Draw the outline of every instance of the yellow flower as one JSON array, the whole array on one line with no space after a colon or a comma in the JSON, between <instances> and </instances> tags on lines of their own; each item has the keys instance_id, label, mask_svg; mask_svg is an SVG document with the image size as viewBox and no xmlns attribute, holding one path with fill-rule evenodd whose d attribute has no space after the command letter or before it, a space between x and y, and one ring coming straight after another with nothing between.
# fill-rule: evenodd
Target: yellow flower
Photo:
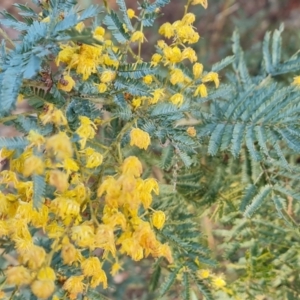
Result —
<instances>
[{"instance_id":1,"label":"yellow flower","mask_svg":"<svg viewBox=\"0 0 300 300\"><path fill-rule=\"evenodd\" d=\"M81 32L84 28L85 26L83 22L79 22L75 27L75 29L79 32Z\"/></svg>"},{"instance_id":2,"label":"yellow flower","mask_svg":"<svg viewBox=\"0 0 300 300\"><path fill-rule=\"evenodd\" d=\"M49 179L49 184L55 186L57 191L59 192L63 192L67 190L69 186L69 184L68 180L69 176L65 173L61 171L57 170L53 170L50 172Z\"/></svg>"},{"instance_id":3,"label":"yellow flower","mask_svg":"<svg viewBox=\"0 0 300 300\"><path fill-rule=\"evenodd\" d=\"M53 155L57 158L59 159L63 159L72 157L73 151L72 145L70 140L68 136L63 132L59 132L58 134L54 135L47 139L46 143L45 148L48 153Z\"/></svg>"},{"instance_id":4,"label":"yellow flower","mask_svg":"<svg viewBox=\"0 0 300 300\"><path fill-rule=\"evenodd\" d=\"M76 201L72 199L61 197L56 197L51 203L51 210L58 216L63 220L64 220L66 225L70 224L75 219L79 216L80 210L80 204Z\"/></svg>"},{"instance_id":5,"label":"yellow flower","mask_svg":"<svg viewBox=\"0 0 300 300\"><path fill-rule=\"evenodd\" d=\"M125 159L122 165L122 174L131 175L138 177L141 175L142 171L142 165L138 158L134 156L130 156Z\"/></svg>"},{"instance_id":6,"label":"yellow flower","mask_svg":"<svg viewBox=\"0 0 300 300\"><path fill-rule=\"evenodd\" d=\"M187 130L188 135L192 137L195 137L197 133L194 127L188 127Z\"/></svg>"},{"instance_id":7,"label":"yellow flower","mask_svg":"<svg viewBox=\"0 0 300 300\"><path fill-rule=\"evenodd\" d=\"M76 70L77 74L82 74L83 78L83 80L87 80L90 76L92 73L96 73L97 71L96 67L99 65L100 60L102 52L102 47L100 46L94 46L83 44L80 48L79 52L77 55L73 55L72 61L68 64L70 68L76 67Z\"/></svg>"},{"instance_id":8,"label":"yellow flower","mask_svg":"<svg viewBox=\"0 0 300 300\"><path fill-rule=\"evenodd\" d=\"M105 30L103 27L99 26L97 27L96 27L95 31L94 29L93 37L101 41L103 41L104 40Z\"/></svg>"},{"instance_id":9,"label":"yellow flower","mask_svg":"<svg viewBox=\"0 0 300 300\"><path fill-rule=\"evenodd\" d=\"M148 85L152 83L153 79L154 78L150 75L145 75L147 76L143 77L143 82Z\"/></svg>"},{"instance_id":10,"label":"yellow flower","mask_svg":"<svg viewBox=\"0 0 300 300\"><path fill-rule=\"evenodd\" d=\"M171 248L166 244L164 244L159 246L159 256L163 256L167 259L170 264L173 263L173 260Z\"/></svg>"},{"instance_id":11,"label":"yellow flower","mask_svg":"<svg viewBox=\"0 0 300 300\"><path fill-rule=\"evenodd\" d=\"M129 237L130 238L126 238L120 243L121 245L120 253L125 253L131 257L134 261L138 261L142 259L144 256L143 248L140 246L138 242L135 238Z\"/></svg>"},{"instance_id":12,"label":"yellow flower","mask_svg":"<svg viewBox=\"0 0 300 300\"><path fill-rule=\"evenodd\" d=\"M67 75L63 76L59 81L57 86L59 90L60 89L67 92L71 91L74 86L75 86L75 82L71 76Z\"/></svg>"},{"instance_id":13,"label":"yellow flower","mask_svg":"<svg viewBox=\"0 0 300 300\"><path fill-rule=\"evenodd\" d=\"M82 260L81 259L81 253L76 249L74 245L70 243L66 243L68 244L63 245L61 251L61 256L63 260L63 263L67 265L72 265L74 262Z\"/></svg>"},{"instance_id":14,"label":"yellow flower","mask_svg":"<svg viewBox=\"0 0 300 300\"><path fill-rule=\"evenodd\" d=\"M72 276L67 279L63 286L63 289L68 291L71 299L77 299L77 295L83 292L85 288L85 284L83 283L84 277L85 276L81 275L79 276Z\"/></svg>"},{"instance_id":15,"label":"yellow flower","mask_svg":"<svg viewBox=\"0 0 300 300\"><path fill-rule=\"evenodd\" d=\"M50 267L44 267L40 269L37 275L37 278L40 280L53 280L53 282L56 278L55 271Z\"/></svg>"},{"instance_id":16,"label":"yellow flower","mask_svg":"<svg viewBox=\"0 0 300 300\"><path fill-rule=\"evenodd\" d=\"M145 37L142 31L135 31L132 35L130 40L133 42L139 42L143 43L145 38Z\"/></svg>"},{"instance_id":17,"label":"yellow flower","mask_svg":"<svg viewBox=\"0 0 300 300\"><path fill-rule=\"evenodd\" d=\"M46 257L46 253L44 249L44 248L34 245L33 245L29 247L29 248L19 252L22 263L23 264L25 265L26 264L30 269L35 270L41 267L44 262Z\"/></svg>"},{"instance_id":18,"label":"yellow flower","mask_svg":"<svg viewBox=\"0 0 300 300\"><path fill-rule=\"evenodd\" d=\"M113 276L115 276L119 271L119 270L123 269L119 263L117 262L115 262L112 267L110 274Z\"/></svg>"},{"instance_id":19,"label":"yellow flower","mask_svg":"<svg viewBox=\"0 0 300 300\"><path fill-rule=\"evenodd\" d=\"M197 61L197 57L195 52L192 48L188 47L184 49L182 53L182 58L185 59L189 59L192 64L194 62Z\"/></svg>"},{"instance_id":20,"label":"yellow flower","mask_svg":"<svg viewBox=\"0 0 300 300\"><path fill-rule=\"evenodd\" d=\"M163 50L164 55L168 62L173 63L177 63L181 61L182 59L182 54L180 49L176 46L174 47L165 47Z\"/></svg>"},{"instance_id":21,"label":"yellow flower","mask_svg":"<svg viewBox=\"0 0 300 300\"><path fill-rule=\"evenodd\" d=\"M90 148L86 148L85 150L87 158L86 165L87 168L93 168L97 167L101 165L103 161L103 155L97 152L93 150L95 149Z\"/></svg>"},{"instance_id":22,"label":"yellow flower","mask_svg":"<svg viewBox=\"0 0 300 300\"><path fill-rule=\"evenodd\" d=\"M53 280L35 280L31 285L31 289L33 294L37 297L41 299L48 299L53 293L55 289L55 284Z\"/></svg>"},{"instance_id":23,"label":"yellow flower","mask_svg":"<svg viewBox=\"0 0 300 300\"><path fill-rule=\"evenodd\" d=\"M182 21L183 24L186 25L192 25L190 24L194 23L195 19L196 19L194 14L192 13L186 13L183 18Z\"/></svg>"},{"instance_id":24,"label":"yellow flower","mask_svg":"<svg viewBox=\"0 0 300 300\"><path fill-rule=\"evenodd\" d=\"M77 52L79 48L78 46L62 45L59 47L63 50L61 50L56 58L56 65L58 66L60 62L62 62L68 64L72 61L73 58L75 53Z\"/></svg>"},{"instance_id":25,"label":"yellow flower","mask_svg":"<svg viewBox=\"0 0 300 300\"><path fill-rule=\"evenodd\" d=\"M175 32L174 33L174 28L172 26L169 22L165 23L159 28L159 34L160 34L166 37L166 38L170 38L174 36Z\"/></svg>"},{"instance_id":26,"label":"yellow flower","mask_svg":"<svg viewBox=\"0 0 300 300\"><path fill-rule=\"evenodd\" d=\"M200 37L198 33L196 32L195 31L191 25L183 25L181 22L179 27L178 25L177 31L177 35L180 42L185 43L193 44L197 42L199 42L198 41Z\"/></svg>"},{"instance_id":27,"label":"yellow flower","mask_svg":"<svg viewBox=\"0 0 300 300\"><path fill-rule=\"evenodd\" d=\"M48 123L53 123L56 125L66 125L67 123L67 122L66 118L61 110L55 108L53 104L51 103L49 103L44 106L45 112L41 113L39 116L40 119L43 124L44 125Z\"/></svg>"},{"instance_id":28,"label":"yellow flower","mask_svg":"<svg viewBox=\"0 0 300 300\"><path fill-rule=\"evenodd\" d=\"M219 78L217 73L213 72L209 72L209 73L205 75L202 79L203 84L204 83L212 81L214 81L216 88L220 87L219 86Z\"/></svg>"},{"instance_id":29,"label":"yellow flower","mask_svg":"<svg viewBox=\"0 0 300 300\"><path fill-rule=\"evenodd\" d=\"M206 9L208 5L207 0L192 0L194 1L190 4L195 5L200 4Z\"/></svg>"},{"instance_id":30,"label":"yellow flower","mask_svg":"<svg viewBox=\"0 0 300 300\"><path fill-rule=\"evenodd\" d=\"M127 14L130 19L134 18L135 16L135 11L132 9L127 9Z\"/></svg>"},{"instance_id":31,"label":"yellow flower","mask_svg":"<svg viewBox=\"0 0 300 300\"><path fill-rule=\"evenodd\" d=\"M92 276L91 281L91 288L95 288L101 283L103 284L103 288L106 289L107 287L107 278L106 274L104 270L100 269L99 271Z\"/></svg>"},{"instance_id":32,"label":"yellow flower","mask_svg":"<svg viewBox=\"0 0 300 300\"><path fill-rule=\"evenodd\" d=\"M134 108L136 109L141 106L142 102L142 98L140 97L136 97L134 98L133 98L131 103Z\"/></svg>"},{"instance_id":33,"label":"yellow flower","mask_svg":"<svg viewBox=\"0 0 300 300\"><path fill-rule=\"evenodd\" d=\"M181 106L183 102L184 98L182 94L178 93L174 94L170 99L170 100L174 105Z\"/></svg>"},{"instance_id":34,"label":"yellow flower","mask_svg":"<svg viewBox=\"0 0 300 300\"><path fill-rule=\"evenodd\" d=\"M91 226L82 224L83 225L74 226L72 227L71 232L71 237L74 242L80 247L83 248L87 248L94 249L95 239L94 229Z\"/></svg>"},{"instance_id":35,"label":"yellow flower","mask_svg":"<svg viewBox=\"0 0 300 300\"><path fill-rule=\"evenodd\" d=\"M96 247L101 248L105 251L103 255L105 258L110 252L113 257L117 256L116 255L116 248L115 244L113 226L110 225L112 224L105 225L107 224L102 224L100 225L99 225L96 232L95 245ZM107 220L110 221L111 219Z\"/></svg>"},{"instance_id":36,"label":"yellow flower","mask_svg":"<svg viewBox=\"0 0 300 300\"><path fill-rule=\"evenodd\" d=\"M33 174L38 174L40 175L44 173L44 164L43 160L39 157L35 156L31 156L24 161L24 165L23 174L25 177L31 176Z\"/></svg>"},{"instance_id":37,"label":"yellow flower","mask_svg":"<svg viewBox=\"0 0 300 300\"><path fill-rule=\"evenodd\" d=\"M17 98L17 103L19 103L23 102L24 98L24 95L23 94L19 94ZM0 297L0 299L1 299L1 298Z\"/></svg>"},{"instance_id":38,"label":"yellow flower","mask_svg":"<svg viewBox=\"0 0 300 300\"><path fill-rule=\"evenodd\" d=\"M174 85L178 83L180 83L184 82L184 73L179 69L173 69L171 73L170 82Z\"/></svg>"},{"instance_id":39,"label":"yellow flower","mask_svg":"<svg viewBox=\"0 0 300 300\"><path fill-rule=\"evenodd\" d=\"M156 53L152 55L151 61L151 65L154 66L155 66L161 61L162 57L160 54Z\"/></svg>"},{"instance_id":40,"label":"yellow flower","mask_svg":"<svg viewBox=\"0 0 300 300\"><path fill-rule=\"evenodd\" d=\"M31 282L32 278L30 271L23 266L15 266L8 269L7 269L5 273L6 277L6 282L9 284L20 286L23 285L27 285Z\"/></svg>"},{"instance_id":41,"label":"yellow flower","mask_svg":"<svg viewBox=\"0 0 300 300\"><path fill-rule=\"evenodd\" d=\"M97 85L98 91L99 93L103 93L107 91L107 84L103 83L101 83Z\"/></svg>"},{"instance_id":42,"label":"yellow flower","mask_svg":"<svg viewBox=\"0 0 300 300\"><path fill-rule=\"evenodd\" d=\"M292 84L295 85L300 86L300 76L297 76L293 78L294 80Z\"/></svg>"},{"instance_id":43,"label":"yellow flower","mask_svg":"<svg viewBox=\"0 0 300 300\"><path fill-rule=\"evenodd\" d=\"M101 265L99 259L96 257L90 257L86 259L81 263L81 266L82 272L84 276L92 276L96 274L101 270Z\"/></svg>"},{"instance_id":44,"label":"yellow flower","mask_svg":"<svg viewBox=\"0 0 300 300\"><path fill-rule=\"evenodd\" d=\"M153 226L157 228L157 229L161 229L164 225L165 221L165 215L163 211L155 211L152 216L152 222Z\"/></svg>"},{"instance_id":45,"label":"yellow flower","mask_svg":"<svg viewBox=\"0 0 300 300\"><path fill-rule=\"evenodd\" d=\"M222 277L219 277L217 276L213 278L212 283L213 287L217 289L220 289L226 286L226 283Z\"/></svg>"},{"instance_id":46,"label":"yellow flower","mask_svg":"<svg viewBox=\"0 0 300 300\"><path fill-rule=\"evenodd\" d=\"M205 85L204 84L200 84L197 88L194 93L194 97L198 96L199 94L202 97L207 97L208 93L207 95L207 90Z\"/></svg>"},{"instance_id":47,"label":"yellow flower","mask_svg":"<svg viewBox=\"0 0 300 300\"><path fill-rule=\"evenodd\" d=\"M150 144L151 142L150 137L148 133L138 128L135 128L131 130L130 135L130 145L133 146L137 146L138 148L146 150Z\"/></svg>"},{"instance_id":48,"label":"yellow flower","mask_svg":"<svg viewBox=\"0 0 300 300\"><path fill-rule=\"evenodd\" d=\"M197 276L201 279L207 279L211 275L209 270L207 269L202 269L197 271Z\"/></svg>"},{"instance_id":49,"label":"yellow flower","mask_svg":"<svg viewBox=\"0 0 300 300\"><path fill-rule=\"evenodd\" d=\"M116 72L109 70L104 71L101 75L101 78L100 79L102 83L108 83L114 80L116 76Z\"/></svg>"},{"instance_id":50,"label":"yellow flower","mask_svg":"<svg viewBox=\"0 0 300 300\"><path fill-rule=\"evenodd\" d=\"M193 74L195 79L199 78L202 74L203 70L203 66L202 64L197 62L197 64L196 62L193 66Z\"/></svg>"},{"instance_id":51,"label":"yellow flower","mask_svg":"<svg viewBox=\"0 0 300 300\"><path fill-rule=\"evenodd\" d=\"M39 150L41 146L44 145L45 141L45 138L43 136L32 130L30 130L28 136L27 135L27 140L31 143L30 146L34 146L38 148Z\"/></svg>"},{"instance_id":52,"label":"yellow flower","mask_svg":"<svg viewBox=\"0 0 300 300\"><path fill-rule=\"evenodd\" d=\"M156 89L153 93L153 98L151 98L150 103L150 104L154 104L156 103L164 97L164 89Z\"/></svg>"},{"instance_id":53,"label":"yellow flower","mask_svg":"<svg viewBox=\"0 0 300 300\"><path fill-rule=\"evenodd\" d=\"M81 148L82 150L85 146L87 139L91 139L95 137L97 127L88 117L84 116L79 116L79 117L81 124L77 130L76 129L76 133L81 137L80 144L81 144Z\"/></svg>"}]
</instances>

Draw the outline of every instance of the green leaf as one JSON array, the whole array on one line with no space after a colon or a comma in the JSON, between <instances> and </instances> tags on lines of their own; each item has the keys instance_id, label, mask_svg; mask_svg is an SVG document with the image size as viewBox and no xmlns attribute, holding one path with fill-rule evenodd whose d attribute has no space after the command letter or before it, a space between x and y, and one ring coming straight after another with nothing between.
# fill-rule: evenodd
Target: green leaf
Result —
<instances>
[{"instance_id":1,"label":"green leaf","mask_svg":"<svg viewBox=\"0 0 300 300\"><path fill-rule=\"evenodd\" d=\"M162 285L159 292L159 297L162 297L168 292L175 282L177 276L182 267L183 266L179 266L171 272L166 280Z\"/></svg>"},{"instance_id":2,"label":"green leaf","mask_svg":"<svg viewBox=\"0 0 300 300\"><path fill-rule=\"evenodd\" d=\"M119 18L115 12L111 11L112 12L108 15L106 15L103 21L104 24L106 25L118 42L122 44L127 42L130 38L130 34L126 33L123 27L123 23L121 22Z\"/></svg>"},{"instance_id":3,"label":"green leaf","mask_svg":"<svg viewBox=\"0 0 300 300\"><path fill-rule=\"evenodd\" d=\"M198 288L201 293L202 293L206 300L214 300L212 295L209 289L204 283L202 280L196 279L195 281Z\"/></svg>"},{"instance_id":4,"label":"green leaf","mask_svg":"<svg viewBox=\"0 0 300 300\"><path fill-rule=\"evenodd\" d=\"M32 176L33 180L33 204L34 208L38 209L41 208L43 199L43 197L45 193L46 186L45 177L40 175L34 175Z\"/></svg>"},{"instance_id":5,"label":"green leaf","mask_svg":"<svg viewBox=\"0 0 300 300\"><path fill-rule=\"evenodd\" d=\"M184 288L183 293L183 299L186 300L190 300L191 298L190 289L191 289L190 287L189 276L188 272L184 272L183 275L183 290Z\"/></svg>"},{"instance_id":6,"label":"green leaf","mask_svg":"<svg viewBox=\"0 0 300 300\"><path fill-rule=\"evenodd\" d=\"M262 203L267 197L272 190L271 186L269 185L265 185L265 186L261 188L259 192L254 198L251 204L247 206L247 207L244 213L244 216L248 218L251 218L254 213L262 204Z\"/></svg>"},{"instance_id":7,"label":"green leaf","mask_svg":"<svg viewBox=\"0 0 300 300\"><path fill-rule=\"evenodd\" d=\"M123 19L128 29L128 30L133 31L134 31L134 29L132 25L131 21L128 16L127 12L127 8L124 0L117 0L116 2L118 5L120 10L123 14Z\"/></svg>"},{"instance_id":8,"label":"green leaf","mask_svg":"<svg viewBox=\"0 0 300 300\"><path fill-rule=\"evenodd\" d=\"M1 148L14 149L24 149L28 144L29 143L27 139L23 137L19 137L3 138L0 137L0 150Z\"/></svg>"}]
</instances>

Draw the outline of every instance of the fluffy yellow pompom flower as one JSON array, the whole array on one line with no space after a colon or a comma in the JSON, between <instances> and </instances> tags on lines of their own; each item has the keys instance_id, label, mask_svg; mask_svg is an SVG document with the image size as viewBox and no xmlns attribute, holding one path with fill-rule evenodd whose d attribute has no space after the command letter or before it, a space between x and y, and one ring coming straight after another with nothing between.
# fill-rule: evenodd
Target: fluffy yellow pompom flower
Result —
<instances>
[{"instance_id":1,"label":"fluffy yellow pompom flower","mask_svg":"<svg viewBox=\"0 0 300 300\"><path fill-rule=\"evenodd\" d=\"M55 289L55 285L54 281L50 280L35 280L31 285L31 289L33 294L37 297L41 299L48 299L53 293Z\"/></svg>"},{"instance_id":2,"label":"fluffy yellow pompom flower","mask_svg":"<svg viewBox=\"0 0 300 300\"><path fill-rule=\"evenodd\" d=\"M85 276L81 275L79 276L72 276L67 279L63 286L63 289L68 291L69 293L69 298L72 299L77 299L77 295L83 292L85 288L85 284L83 283L84 277Z\"/></svg>"},{"instance_id":3,"label":"fluffy yellow pompom flower","mask_svg":"<svg viewBox=\"0 0 300 300\"><path fill-rule=\"evenodd\" d=\"M184 78L184 73L179 69L173 69L171 73L170 82L174 85L178 83L180 83L184 82L185 76Z\"/></svg>"},{"instance_id":4,"label":"fluffy yellow pompom flower","mask_svg":"<svg viewBox=\"0 0 300 300\"><path fill-rule=\"evenodd\" d=\"M197 88L194 93L194 97L198 96L199 94L202 97L207 97L208 93L207 95L207 89L205 85L204 84L200 84Z\"/></svg>"},{"instance_id":5,"label":"fluffy yellow pompom flower","mask_svg":"<svg viewBox=\"0 0 300 300\"><path fill-rule=\"evenodd\" d=\"M195 137L197 133L194 127L188 127L187 130L188 135L192 137Z\"/></svg>"},{"instance_id":6,"label":"fluffy yellow pompom flower","mask_svg":"<svg viewBox=\"0 0 300 300\"><path fill-rule=\"evenodd\" d=\"M81 268L84 275L85 276L92 276L96 274L97 274L98 271L101 270L101 265L99 259L96 257L89 257L81 263Z\"/></svg>"},{"instance_id":7,"label":"fluffy yellow pompom flower","mask_svg":"<svg viewBox=\"0 0 300 300\"><path fill-rule=\"evenodd\" d=\"M185 59L189 59L192 64L194 62L197 61L197 57L195 52L192 48L188 47L184 49L182 53L182 58Z\"/></svg>"},{"instance_id":8,"label":"fluffy yellow pompom flower","mask_svg":"<svg viewBox=\"0 0 300 300\"><path fill-rule=\"evenodd\" d=\"M194 24L194 22L196 18L194 14L192 13L186 13L182 19L182 23L185 25L191 25L193 22Z\"/></svg>"},{"instance_id":9,"label":"fluffy yellow pompom flower","mask_svg":"<svg viewBox=\"0 0 300 300\"><path fill-rule=\"evenodd\" d=\"M148 133L138 128L135 128L131 130L130 135L130 145L133 146L135 145L136 146L141 149L147 149L151 142L150 137Z\"/></svg>"},{"instance_id":10,"label":"fluffy yellow pompom flower","mask_svg":"<svg viewBox=\"0 0 300 300\"><path fill-rule=\"evenodd\" d=\"M108 83L114 80L116 76L116 73L115 72L110 70L108 70L104 71L101 75L101 78L100 79L102 83Z\"/></svg>"},{"instance_id":11,"label":"fluffy yellow pompom flower","mask_svg":"<svg viewBox=\"0 0 300 300\"><path fill-rule=\"evenodd\" d=\"M204 83L214 81L216 88L220 87L219 86L219 78L217 73L213 72L209 72L209 73L205 75L202 79L203 84Z\"/></svg>"},{"instance_id":12,"label":"fluffy yellow pompom flower","mask_svg":"<svg viewBox=\"0 0 300 300\"><path fill-rule=\"evenodd\" d=\"M195 5L200 4L201 5L206 9L208 7L208 3L207 0L192 0L194 1L190 4Z\"/></svg>"},{"instance_id":13,"label":"fluffy yellow pompom flower","mask_svg":"<svg viewBox=\"0 0 300 300\"><path fill-rule=\"evenodd\" d=\"M106 289L107 287L107 278L106 274L104 270L100 269L97 273L92 276L91 281L91 288L95 288L100 284L102 283L103 285L103 289Z\"/></svg>"},{"instance_id":14,"label":"fluffy yellow pompom flower","mask_svg":"<svg viewBox=\"0 0 300 300\"><path fill-rule=\"evenodd\" d=\"M93 37L101 41L103 41L104 40L105 30L103 27L99 26L97 27L96 27L95 31L94 29Z\"/></svg>"},{"instance_id":15,"label":"fluffy yellow pompom flower","mask_svg":"<svg viewBox=\"0 0 300 300\"><path fill-rule=\"evenodd\" d=\"M152 216L152 222L153 226L157 228L157 229L161 229L164 225L165 221L165 215L163 211L155 211Z\"/></svg>"},{"instance_id":16,"label":"fluffy yellow pompom flower","mask_svg":"<svg viewBox=\"0 0 300 300\"><path fill-rule=\"evenodd\" d=\"M49 184L55 186L58 192L63 192L67 190L69 186L68 179L69 176L65 173L61 171L57 170L52 170L49 175Z\"/></svg>"},{"instance_id":17,"label":"fluffy yellow pompom flower","mask_svg":"<svg viewBox=\"0 0 300 300\"><path fill-rule=\"evenodd\" d=\"M222 277L217 277L217 276L213 278L212 283L213 287L217 289L220 289L226 286L226 283Z\"/></svg>"},{"instance_id":18,"label":"fluffy yellow pompom flower","mask_svg":"<svg viewBox=\"0 0 300 300\"><path fill-rule=\"evenodd\" d=\"M102 164L103 160L103 155L97 152L92 148L88 147L89 148L86 148L84 152L85 152L86 158L86 167L89 168L93 168L97 167Z\"/></svg>"},{"instance_id":19,"label":"fluffy yellow pompom flower","mask_svg":"<svg viewBox=\"0 0 300 300\"><path fill-rule=\"evenodd\" d=\"M176 45L175 47L165 47L163 50L164 55L167 61L171 63L177 63L181 61L182 59L182 54L180 48L179 49Z\"/></svg>"},{"instance_id":20,"label":"fluffy yellow pompom flower","mask_svg":"<svg viewBox=\"0 0 300 300\"><path fill-rule=\"evenodd\" d=\"M82 224L84 225L73 226L71 230L71 237L72 239L79 247L86 248L94 249L95 239L94 229L91 226Z\"/></svg>"},{"instance_id":21,"label":"fluffy yellow pompom flower","mask_svg":"<svg viewBox=\"0 0 300 300\"><path fill-rule=\"evenodd\" d=\"M127 14L130 19L134 18L135 16L135 11L132 9L127 9Z\"/></svg>"},{"instance_id":22,"label":"fluffy yellow pompom flower","mask_svg":"<svg viewBox=\"0 0 300 300\"><path fill-rule=\"evenodd\" d=\"M29 270L22 266L16 266L10 268L5 272L6 278L6 282L9 284L18 285L16 286L26 285L30 283L32 279L32 277Z\"/></svg>"},{"instance_id":23,"label":"fluffy yellow pompom flower","mask_svg":"<svg viewBox=\"0 0 300 300\"><path fill-rule=\"evenodd\" d=\"M43 136L36 132L32 130L30 130L28 136L27 135L27 140L31 143L30 146L36 146L39 150L41 146L44 145L45 141L45 138Z\"/></svg>"},{"instance_id":24,"label":"fluffy yellow pompom flower","mask_svg":"<svg viewBox=\"0 0 300 300\"><path fill-rule=\"evenodd\" d=\"M132 175L135 177L140 177L140 176L142 172L142 165L138 158L134 156L130 156L125 159L122 165L122 174L125 175Z\"/></svg>"},{"instance_id":25,"label":"fluffy yellow pompom flower","mask_svg":"<svg viewBox=\"0 0 300 300\"><path fill-rule=\"evenodd\" d=\"M28 157L24 162L23 174L26 178L27 177L33 174L43 174L44 170L44 164L43 160L39 157L35 156L30 156L32 157Z\"/></svg>"},{"instance_id":26,"label":"fluffy yellow pompom flower","mask_svg":"<svg viewBox=\"0 0 300 300\"><path fill-rule=\"evenodd\" d=\"M73 152L73 148L70 140L68 136L63 132L57 133L59 134L54 135L47 139L46 143L45 148L48 153L53 155L57 158L59 159L63 159L72 157Z\"/></svg>"},{"instance_id":27,"label":"fluffy yellow pompom flower","mask_svg":"<svg viewBox=\"0 0 300 300\"><path fill-rule=\"evenodd\" d=\"M132 35L130 40L133 42L139 42L143 43L145 39L145 37L142 31L135 31Z\"/></svg>"},{"instance_id":28,"label":"fluffy yellow pompom flower","mask_svg":"<svg viewBox=\"0 0 300 300\"><path fill-rule=\"evenodd\" d=\"M168 22L166 23L164 23L159 29L159 34L160 34L166 37L166 38L170 38L174 36L175 32L173 26Z\"/></svg>"},{"instance_id":29,"label":"fluffy yellow pompom flower","mask_svg":"<svg viewBox=\"0 0 300 300\"><path fill-rule=\"evenodd\" d=\"M300 76L297 76L293 78L295 80L291 83L294 85L300 86Z\"/></svg>"},{"instance_id":30,"label":"fluffy yellow pompom flower","mask_svg":"<svg viewBox=\"0 0 300 300\"><path fill-rule=\"evenodd\" d=\"M143 77L143 82L148 85L152 83L153 79L154 78L150 75L145 75L147 76Z\"/></svg>"},{"instance_id":31,"label":"fluffy yellow pompom flower","mask_svg":"<svg viewBox=\"0 0 300 300\"><path fill-rule=\"evenodd\" d=\"M199 78L202 74L203 70L203 66L202 64L197 62L197 64L196 62L193 66L193 74L195 79Z\"/></svg>"},{"instance_id":32,"label":"fluffy yellow pompom flower","mask_svg":"<svg viewBox=\"0 0 300 300\"><path fill-rule=\"evenodd\" d=\"M101 83L97 85L97 88L99 93L103 93L106 92L107 88L107 85L105 83Z\"/></svg>"},{"instance_id":33,"label":"fluffy yellow pompom flower","mask_svg":"<svg viewBox=\"0 0 300 300\"><path fill-rule=\"evenodd\" d=\"M181 106L183 102L184 98L182 94L178 93L174 94L170 99L170 100L174 105Z\"/></svg>"},{"instance_id":34,"label":"fluffy yellow pompom flower","mask_svg":"<svg viewBox=\"0 0 300 300\"><path fill-rule=\"evenodd\" d=\"M70 92L75 85L75 82L71 76L67 75L64 76L64 77L59 80L58 85L57 84L58 89L68 92Z\"/></svg>"},{"instance_id":35,"label":"fluffy yellow pompom flower","mask_svg":"<svg viewBox=\"0 0 300 300\"><path fill-rule=\"evenodd\" d=\"M197 273L198 278L202 279L206 279L211 275L209 270L207 269L200 269L202 270L198 270Z\"/></svg>"}]
</instances>

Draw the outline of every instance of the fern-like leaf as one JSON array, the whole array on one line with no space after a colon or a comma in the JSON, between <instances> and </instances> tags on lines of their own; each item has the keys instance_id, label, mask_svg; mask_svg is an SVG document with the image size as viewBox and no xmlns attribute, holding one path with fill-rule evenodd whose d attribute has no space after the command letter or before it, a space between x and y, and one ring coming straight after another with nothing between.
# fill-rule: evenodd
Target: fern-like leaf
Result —
<instances>
[{"instance_id":1,"label":"fern-like leaf","mask_svg":"<svg viewBox=\"0 0 300 300\"><path fill-rule=\"evenodd\" d=\"M247 207L244 213L244 216L248 218L252 218L251 217L254 213L262 204L262 203L267 197L271 191L272 189L270 185L265 185L265 186L261 188L259 192L254 198L252 201L252 203L248 206Z\"/></svg>"},{"instance_id":2,"label":"fern-like leaf","mask_svg":"<svg viewBox=\"0 0 300 300\"><path fill-rule=\"evenodd\" d=\"M161 297L163 296L168 292L175 282L177 276L182 267L183 266L179 266L172 271L171 272L166 280L162 285L159 292L159 297Z\"/></svg>"},{"instance_id":3,"label":"fern-like leaf","mask_svg":"<svg viewBox=\"0 0 300 300\"><path fill-rule=\"evenodd\" d=\"M45 177L40 175L33 175L33 204L34 208L39 209L42 205L43 197L45 193L46 186Z\"/></svg>"}]
</instances>

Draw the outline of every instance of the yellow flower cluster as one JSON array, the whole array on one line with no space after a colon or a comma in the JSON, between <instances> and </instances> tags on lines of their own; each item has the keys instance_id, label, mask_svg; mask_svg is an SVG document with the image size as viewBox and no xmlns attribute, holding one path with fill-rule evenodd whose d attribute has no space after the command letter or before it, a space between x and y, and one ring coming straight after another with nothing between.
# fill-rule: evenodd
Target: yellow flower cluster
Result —
<instances>
[{"instance_id":1,"label":"yellow flower cluster","mask_svg":"<svg viewBox=\"0 0 300 300\"><path fill-rule=\"evenodd\" d=\"M218 73L212 72L203 72L203 65L199 62L195 51L185 44L194 44L201 38L194 27L195 15L191 13L185 13L182 19L171 24L166 22L159 28L159 33L168 39L173 37L173 43L169 45L163 40L158 41L157 53L152 56L151 65L165 67L169 73L164 83L160 82L154 74L142 74L141 81L148 89L147 96L134 96L128 99L135 120L124 126L108 143L96 140L99 127L103 122L109 125L114 116L101 120L82 115L76 115L77 128L70 126L66 116L66 105L57 106L45 100L42 110L37 112L37 122L43 125L52 124L54 129L47 137L36 131L30 131L26 137L28 144L23 153L5 148L1 150L1 157L9 160L9 170L0 171L0 237L12 241L19 265L5 269L6 283L15 287L28 286L37 298L46 299L54 295L58 285L66 292L65 298L76 299L90 288L95 288L100 285L105 289L108 285L108 275L105 270L109 269L112 276L122 269L120 259L124 254L137 261L150 256L156 258L163 257L171 264L173 260L171 248L157 238L156 232L164 227L166 220L165 212L152 208L153 194L159 195L159 184L153 177L142 178L143 167L141 161L135 156L130 156L124 159L120 141L129 131L130 145L146 150L151 144L151 137L147 132L131 126L139 124L138 118L142 118L139 109L164 101L180 106L184 103L188 87L194 96L208 97L206 83L213 82L218 89L219 83ZM58 77L57 88L65 95L72 97L72 90L77 91L76 80L92 85L99 94L110 95L120 74L119 66L126 55L116 47L103 27L96 27L93 31L93 38L99 42L92 45L72 42L60 44L60 50L55 60L58 69L62 71ZM126 47L138 64L142 60L140 54L135 55L129 44L138 42L139 46L146 40L142 28L130 33ZM63 267L73 267L72 272L57 271L53 265L54 255L60 256ZM36 200L39 188L37 178L46 185L44 196ZM192 73L186 74L179 64L184 61L192 65ZM194 0L187 3L194 5L200 4L207 8L207 0ZM195 137L197 133L195 127L190 127L185 131L188 136ZM75 27L76 33L82 33L85 25L81 22ZM222 279L214 278L213 284L222 289ZM140 20L130 8L127 12L129 18ZM39 237L51 244L47 246L38 241ZM61 272L64 279L60 285L58 276ZM175 92L167 87L179 86ZM44 18L42 22L49 22L50 18ZM206 278L204 273L198 277ZM99 137L103 133L99 129Z\"/></svg>"}]
</instances>

